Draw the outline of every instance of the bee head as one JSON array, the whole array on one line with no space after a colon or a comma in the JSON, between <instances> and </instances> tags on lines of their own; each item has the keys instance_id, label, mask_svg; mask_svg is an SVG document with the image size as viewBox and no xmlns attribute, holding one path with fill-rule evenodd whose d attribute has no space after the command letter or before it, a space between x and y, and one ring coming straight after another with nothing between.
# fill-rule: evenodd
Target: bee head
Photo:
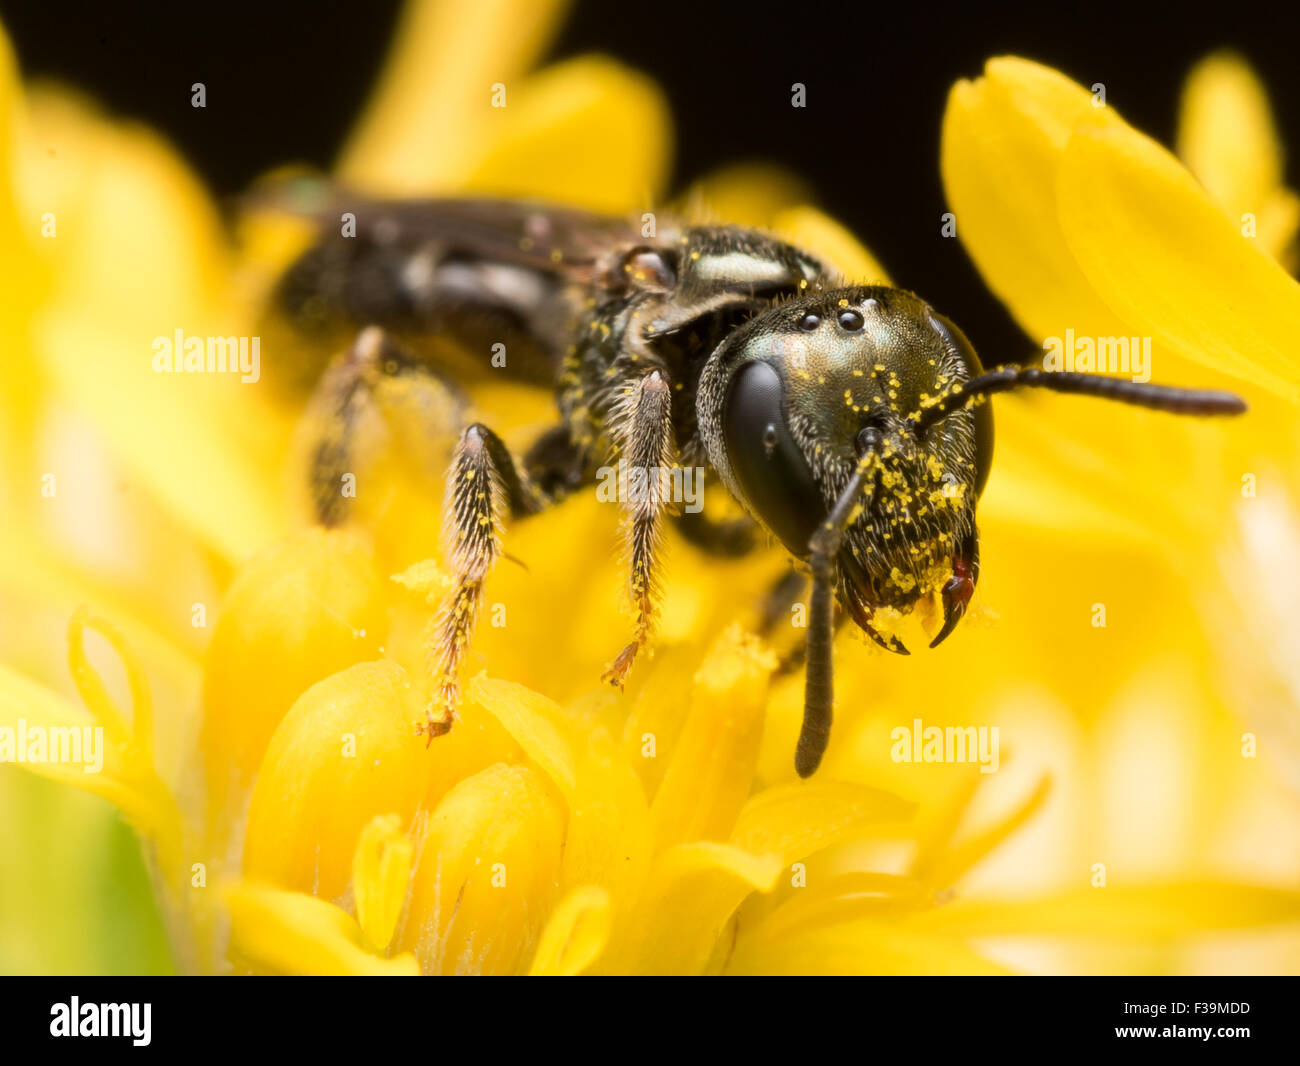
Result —
<instances>
[{"instance_id":1,"label":"bee head","mask_svg":"<svg viewBox=\"0 0 1300 1066\"><path fill-rule=\"evenodd\" d=\"M963 333L914 295L890 288L865 286L824 291L777 305L741 326L713 353L703 373L697 401L698 420L711 463L745 507L798 558L807 559L812 534L824 522L864 456L871 455L865 506L848 522L839 557L838 597L862 629L890 650L906 652L897 638L880 636L872 619L880 607L908 612L921 598L941 592L946 621L934 644L947 637L965 609L978 575L978 545L974 519L975 503L987 477L992 451L992 421L989 406L957 407L934 419L923 416L937 399L981 373L979 360Z\"/></svg>"}]
</instances>

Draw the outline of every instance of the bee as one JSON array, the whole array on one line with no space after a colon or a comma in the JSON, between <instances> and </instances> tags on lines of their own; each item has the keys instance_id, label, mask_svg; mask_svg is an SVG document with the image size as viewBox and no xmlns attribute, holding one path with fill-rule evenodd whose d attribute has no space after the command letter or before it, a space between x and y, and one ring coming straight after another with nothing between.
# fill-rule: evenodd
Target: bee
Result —
<instances>
[{"instance_id":1,"label":"bee","mask_svg":"<svg viewBox=\"0 0 1300 1066\"><path fill-rule=\"evenodd\" d=\"M742 554L772 536L811 578L805 647L805 707L794 767L803 778L816 771L829 741L833 699L832 644L836 606L883 649L909 652L881 623L881 611L910 612L922 598L939 597L944 617L931 648L946 640L965 613L980 574L976 509L993 457L992 393L1042 387L1187 415L1234 415L1246 406L1232 393L1169 387L1012 364L985 371L965 333L923 299L899 288L848 283L831 264L760 229L669 223L647 238L635 222L545 204L500 200L365 201L317 188L308 214L320 221L318 237L279 281L276 303L303 335L349 335L348 351L315 387L326 426L310 460L317 516L327 526L345 518L337 486L353 455L357 414L383 375L406 375L458 385L484 373L493 344L507 345L513 375L554 391L557 421L523 455L514 455L490 426L479 422L461 427L446 478L443 526L453 582L428 631L431 698L421 731L431 740L451 729L460 698L460 673L479 613L485 578L503 552L504 528L595 482L597 471L623 460L646 488L621 500L632 623L602 679L620 687L655 634L661 602L660 544L666 520L677 520L684 536L715 554ZM678 511L662 474L689 465L710 470L744 510L741 524ZM337 224L345 211L355 219L355 232Z\"/></svg>"}]
</instances>

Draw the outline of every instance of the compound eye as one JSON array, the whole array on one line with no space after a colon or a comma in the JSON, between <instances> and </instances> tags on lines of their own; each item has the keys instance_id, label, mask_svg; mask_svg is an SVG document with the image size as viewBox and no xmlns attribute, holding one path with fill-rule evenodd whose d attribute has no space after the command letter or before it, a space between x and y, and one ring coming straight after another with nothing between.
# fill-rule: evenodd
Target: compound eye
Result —
<instances>
[{"instance_id":1,"label":"compound eye","mask_svg":"<svg viewBox=\"0 0 1300 1066\"><path fill-rule=\"evenodd\" d=\"M993 452L994 434L991 405L984 402L973 409L975 446L975 493L978 498L982 493L990 472ZM979 358L970 342L962 331L947 317L932 312L930 322L945 344L964 364L969 379L979 376L983 369Z\"/></svg>"},{"instance_id":2,"label":"compound eye","mask_svg":"<svg viewBox=\"0 0 1300 1066\"><path fill-rule=\"evenodd\" d=\"M723 411L722 427L728 462L738 486L751 510L796 557L807 558L810 538L828 513L805 457L789 431L783 407L783 386L778 372L766 362L752 361L743 364L732 377Z\"/></svg>"},{"instance_id":3,"label":"compound eye","mask_svg":"<svg viewBox=\"0 0 1300 1066\"><path fill-rule=\"evenodd\" d=\"M808 311L798 320L798 325L801 330L808 332L814 331L821 325L821 317L814 312Z\"/></svg>"}]
</instances>

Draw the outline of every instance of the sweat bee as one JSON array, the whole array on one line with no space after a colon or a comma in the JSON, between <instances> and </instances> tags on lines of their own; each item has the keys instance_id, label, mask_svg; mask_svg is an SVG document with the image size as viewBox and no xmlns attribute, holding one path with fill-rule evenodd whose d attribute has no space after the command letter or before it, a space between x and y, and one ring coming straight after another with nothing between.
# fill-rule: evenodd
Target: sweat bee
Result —
<instances>
[{"instance_id":1,"label":"sweat bee","mask_svg":"<svg viewBox=\"0 0 1300 1066\"><path fill-rule=\"evenodd\" d=\"M292 209L319 222L317 239L279 281L276 303L294 326L308 335L344 330L355 340L339 363L316 387L332 426L312 455L317 516L325 525L340 522L339 472L348 468L352 419L378 374L398 373L461 381L476 369L429 349L430 337L454 337L457 351L486 352L498 341L510 346L512 373L555 391L556 423L522 456L514 456L491 427L478 422L462 428L447 475L444 519L453 584L430 627L432 697L421 731L431 739L450 730L460 697L460 670L473 633L486 576L503 552L503 524L532 514L586 486L612 461L645 473L699 465L712 471L748 515L744 528L674 511L659 479L623 501L633 630L602 678L621 687L639 653L654 638L660 602L659 544L666 519L680 520L683 535L710 551L737 555L773 535L811 578L806 641L805 707L794 767L805 778L817 769L829 740L833 698L832 651L834 604L882 648L908 654L898 637L880 632L878 610L910 611L923 596L939 595L944 620L930 647L946 639L966 611L980 574L976 508L994 455L990 394L1029 386L1098 397L1185 415L1234 414L1246 406L1232 393L1175 388L1011 364L986 371L962 330L918 296L896 288L848 283L830 263L760 230L724 225L669 224L647 239L631 221L541 204L500 200L361 201L316 188L314 207ZM354 234L337 226L342 211L355 217Z\"/></svg>"}]
</instances>

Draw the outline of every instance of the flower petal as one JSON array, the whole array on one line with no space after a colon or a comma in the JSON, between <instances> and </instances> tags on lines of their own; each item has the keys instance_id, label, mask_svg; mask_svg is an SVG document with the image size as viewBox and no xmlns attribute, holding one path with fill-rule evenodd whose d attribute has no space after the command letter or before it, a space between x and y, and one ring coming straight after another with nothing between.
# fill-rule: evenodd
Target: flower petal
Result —
<instances>
[{"instance_id":1,"label":"flower petal","mask_svg":"<svg viewBox=\"0 0 1300 1066\"><path fill-rule=\"evenodd\" d=\"M808 200L811 190L805 181L792 171L774 165L758 163L732 164L709 173L692 184L677 202L677 209L683 217L693 222L710 222L767 228L778 213Z\"/></svg>"},{"instance_id":2,"label":"flower petal","mask_svg":"<svg viewBox=\"0 0 1300 1066\"><path fill-rule=\"evenodd\" d=\"M1196 932L1242 928L1294 921L1300 918L1300 892L1220 881L1201 881L1088 888L1040 899L1009 902L961 901L910 916L909 924L969 937L1078 935L1092 938L1111 937L1121 940L1179 937Z\"/></svg>"},{"instance_id":3,"label":"flower petal","mask_svg":"<svg viewBox=\"0 0 1300 1066\"><path fill-rule=\"evenodd\" d=\"M925 879L936 886L947 886L954 882L1040 812L1050 794L1052 781L1050 775L1044 775L1031 794L1008 815L970 840L957 847L950 847L924 856L925 862L918 861L912 872L916 877Z\"/></svg>"},{"instance_id":4,"label":"flower petal","mask_svg":"<svg viewBox=\"0 0 1300 1066\"><path fill-rule=\"evenodd\" d=\"M570 814L561 877L562 887L592 884L605 888L610 894L619 923L628 920L631 904L638 895L648 871L653 849L649 808L640 778L607 738L598 733L593 735L579 764L576 788L569 799Z\"/></svg>"},{"instance_id":5,"label":"flower petal","mask_svg":"<svg viewBox=\"0 0 1300 1066\"><path fill-rule=\"evenodd\" d=\"M1218 52L1200 61L1188 76L1182 95L1176 149L1180 157L1234 224L1240 226L1244 213L1256 215L1258 241L1275 259L1281 255L1294 239L1300 219L1300 201L1283 186L1283 149L1265 88L1248 64L1233 52Z\"/></svg>"},{"instance_id":6,"label":"flower petal","mask_svg":"<svg viewBox=\"0 0 1300 1066\"><path fill-rule=\"evenodd\" d=\"M226 808L238 799L259 766L276 726L307 687L358 661L374 657L383 635L383 583L378 579L371 550L351 533L309 530L273 544L248 561L236 575L223 604L208 649L204 683L202 744L210 782L209 808L216 824L229 825L238 812Z\"/></svg>"},{"instance_id":7,"label":"flower petal","mask_svg":"<svg viewBox=\"0 0 1300 1066\"><path fill-rule=\"evenodd\" d=\"M672 151L671 119L666 101L653 81L606 57L593 54L564 61L527 78L517 86L509 87L509 107L492 109L486 87L481 96L478 121L496 129L485 150L464 177L467 189L502 196L525 196L566 203L612 213L633 210L651 211L666 186Z\"/></svg>"},{"instance_id":8,"label":"flower petal","mask_svg":"<svg viewBox=\"0 0 1300 1066\"><path fill-rule=\"evenodd\" d=\"M557 906L544 930L529 972L535 976L578 976L588 969L604 949L609 937L611 904L608 892L597 886L583 886L574 890Z\"/></svg>"},{"instance_id":9,"label":"flower petal","mask_svg":"<svg viewBox=\"0 0 1300 1066\"><path fill-rule=\"evenodd\" d=\"M777 234L796 246L815 254L838 270L846 281L856 284L891 285L888 274L866 247L849 231L820 210L810 205L802 204L779 211L774 216L769 227Z\"/></svg>"},{"instance_id":10,"label":"flower petal","mask_svg":"<svg viewBox=\"0 0 1300 1066\"><path fill-rule=\"evenodd\" d=\"M491 85L498 81L513 89L515 79L530 66L555 31L568 5L562 0L485 0L470 6L450 0L412 0L395 32L392 51L384 65L382 78L341 155L337 170L342 181L368 191L391 196L414 196L454 187L463 182L468 160L473 159L489 131Z\"/></svg>"},{"instance_id":11,"label":"flower petal","mask_svg":"<svg viewBox=\"0 0 1300 1066\"><path fill-rule=\"evenodd\" d=\"M575 758L561 709L553 702L521 685L476 675L468 686L468 696L492 713L532 760L544 771L567 796L573 792L576 783Z\"/></svg>"},{"instance_id":12,"label":"flower petal","mask_svg":"<svg viewBox=\"0 0 1300 1066\"><path fill-rule=\"evenodd\" d=\"M730 845L704 842L676 845L661 853L656 859L634 921L630 925L627 942L619 946L608 965L617 973L702 974L722 930L741 902L753 891L771 891L784 865L776 855L757 856Z\"/></svg>"},{"instance_id":13,"label":"flower petal","mask_svg":"<svg viewBox=\"0 0 1300 1066\"><path fill-rule=\"evenodd\" d=\"M983 78L954 84L942 123L941 168L945 193L956 220L958 234L987 284L1031 337L1063 336L1067 326L1094 336L1125 336L1128 332L1093 290L1071 256L1061 254L1065 242L1058 223L1056 178L1061 158L1075 124L1094 111L1090 94L1051 68L1017 58L1005 57L988 61ZM1016 353L1003 353L995 362L1014 360ZM1096 110L1110 119L1111 108Z\"/></svg>"},{"instance_id":14,"label":"flower petal","mask_svg":"<svg viewBox=\"0 0 1300 1066\"><path fill-rule=\"evenodd\" d=\"M405 954L389 959L370 954L358 924L341 909L313 896L242 881L226 888L222 893L230 914L233 947L240 955L276 973L291 975L419 976L419 967L413 955Z\"/></svg>"},{"instance_id":15,"label":"flower petal","mask_svg":"<svg viewBox=\"0 0 1300 1066\"><path fill-rule=\"evenodd\" d=\"M671 755L671 761L651 807L656 846L660 848L682 841L726 838L752 786L762 731L768 681L777 659L755 638L734 624L722 635L697 672L688 719Z\"/></svg>"},{"instance_id":16,"label":"flower petal","mask_svg":"<svg viewBox=\"0 0 1300 1066\"><path fill-rule=\"evenodd\" d=\"M353 862L353 887L357 922L370 945L377 951L383 951L391 940L406 897L412 861L412 844L402 831L402 817L396 814L376 815L361 832Z\"/></svg>"},{"instance_id":17,"label":"flower petal","mask_svg":"<svg viewBox=\"0 0 1300 1066\"><path fill-rule=\"evenodd\" d=\"M725 972L750 975L876 975L909 976L995 975L1009 972L954 939L901 928L892 923L861 920L832 925L771 941L741 942Z\"/></svg>"},{"instance_id":18,"label":"flower petal","mask_svg":"<svg viewBox=\"0 0 1300 1066\"><path fill-rule=\"evenodd\" d=\"M31 337L40 364L59 393L96 422L121 460L194 535L229 559L239 558L276 534L285 514L273 479L267 476L267 458L279 455L284 431L262 390L233 373L179 374L154 371L159 338L171 344L178 329L187 339L252 335L245 314L228 299L229 259L216 210L194 175L163 141L140 128L107 122L64 93L33 93L27 135L22 138L21 197L29 213L54 215L59 239L39 242L51 282Z\"/></svg>"},{"instance_id":19,"label":"flower petal","mask_svg":"<svg viewBox=\"0 0 1300 1066\"><path fill-rule=\"evenodd\" d=\"M1300 320L1300 285L1228 221L1176 159L1159 145L1121 123L1091 119L1077 127L1062 158L1058 185L1060 226L1070 250L1091 285L1129 327L1125 332L1152 336L1153 347L1165 345L1187 359L1258 384L1292 401L1300 400L1300 355L1296 352L1295 323Z\"/></svg>"},{"instance_id":20,"label":"flower petal","mask_svg":"<svg viewBox=\"0 0 1300 1066\"><path fill-rule=\"evenodd\" d=\"M270 740L251 798L244 851L244 876L340 902L354 874L357 840L373 817L394 814L403 828L411 826L421 808L438 800L455 782L512 749L492 746L471 716L429 747L413 731L424 715L424 696L398 664L384 661L359 663L310 687L292 706Z\"/></svg>"},{"instance_id":21,"label":"flower petal","mask_svg":"<svg viewBox=\"0 0 1300 1066\"><path fill-rule=\"evenodd\" d=\"M908 817L914 805L890 793L849 782L818 780L771 787L751 797L741 811L731 836L731 844L753 853L776 854L786 866L805 856L846 839L868 826L884 821L898 821Z\"/></svg>"},{"instance_id":22,"label":"flower petal","mask_svg":"<svg viewBox=\"0 0 1300 1066\"><path fill-rule=\"evenodd\" d=\"M557 791L540 773L528 767L498 764L460 782L442 798L417 846L418 856L407 913L395 941L402 950L413 950L428 974L506 974L519 972L533 952L557 893L564 838L564 804Z\"/></svg>"}]
</instances>

